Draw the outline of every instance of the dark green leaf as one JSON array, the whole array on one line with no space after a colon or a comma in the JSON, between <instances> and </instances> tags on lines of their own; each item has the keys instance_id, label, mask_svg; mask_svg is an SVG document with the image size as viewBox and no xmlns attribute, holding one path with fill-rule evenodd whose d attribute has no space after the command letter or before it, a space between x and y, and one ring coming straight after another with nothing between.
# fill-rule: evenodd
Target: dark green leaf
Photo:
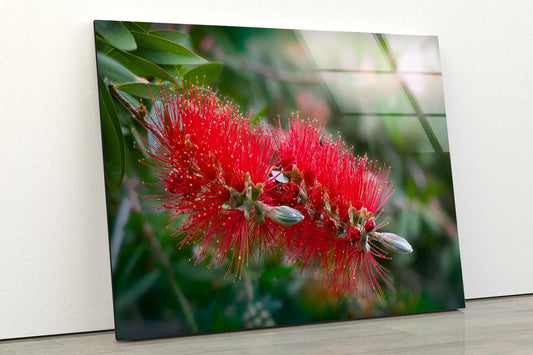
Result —
<instances>
[{"instance_id":1,"label":"dark green leaf","mask_svg":"<svg viewBox=\"0 0 533 355\"><path fill-rule=\"evenodd\" d=\"M143 47L139 47L134 53L136 55L140 57L145 58L150 61L162 65L181 65L184 60L182 56L177 56L173 54L163 52L155 51Z\"/></svg>"},{"instance_id":2,"label":"dark green leaf","mask_svg":"<svg viewBox=\"0 0 533 355\"><path fill-rule=\"evenodd\" d=\"M139 76L147 78L152 77L156 77L160 79L167 80L171 82L175 81L173 77L167 72L163 69L157 65L143 58L137 56L133 54L116 49L114 49L107 54L118 61L134 73Z\"/></svg>"},{"instance_id":3,"label":"dark green leaf","mask_svg":"<svg viewBox=\"0 0 533 355\"><path fill-rule=\"evenodd\" d=\"M94 25L95 31L99 33L108 43L117 48L126 51L135 50L137 46L134 38L128 29L124 25L122 22L116 21L107 21L95 20Z\"/></svg>"},{"instance_id":4,"label":"dark green leaf","mask_svg":"<svg viewBox=\"0 0 533 355\"><path fill-rule=\"evenodd\" d=\"M169 88L162 85L151 84L143 83L124 83L126 84L115 85L118 90L126 92L134 96L147 99L151 99L152 97L159 98L161 90L169 91Z\"/></svg>"},{"instance_id":5,"label":"dark green leaf","mask_svg":"<svg viewBox=\"0 0 533 355\"><path fill-rule=\"evenodd\" d=\"M148 33L148 31L150 28L152 24L151 23L143 22L123 22L123 23L130 31L143 32Z\"/></svg>"},{"instance_id":6,"label":"dark green leaf","mask_svg":"<svg viewBox=\"0 0 533 355\"><path fill-rule=\"evenodd\" d=\"M207 61L186 48L169 40L150 34L138 32L132 32L139 46L144 47L138 49L137 54L138 55L159 64L177 65L186 64L205 64Z\"/></svg>"},{"instance_id":7,"label":"dark green leaf","mask_svg":"<svg viewBox=\"0 0 533 355\"><path fill-rule=\"evenodd\" d=\"M121 129L111 96L103 80L99 76L99 90L100 106L101 126L104 157L104 169L106 186L114 194L119 193L124 172L124 140Z\"/></svg>"},{"instance_id":8,"label":"dark green leaf","mask_svg":"<svg viewBox=\"0 0 533 355\"><path fill-rule=\"evenodd\" d=\"M180 78L181 76L181 71L180 73L181 66L179 65L162 65L162 68L172 75L176 77L176 78Z\"/></svg>"},{"instance_id":9,"label":"dark green leaf","mask_svg":"<svg viewBox=\"0 0 533 355\"><path fill-rule=\"evenodd\" d=\"M188 38L189 36L185 33L177 31L167 30L159 30L155 31L150 31L149 34L155 36L168 40L173 42L178 43Z\"/></svg>"},{"instance_id":10,"label":"dark green leaf","mask_svg":"<svg viewBox=\"0 0 533 355\"><path fill-rule=\"evenodd\" d=\"M127 254L127 258L123 258L124 262L124 265L120 271L117 278L119 278L117 288L122 287L127 287L130 280L130 276L132 276L134 268L138 265L147 252L146 245L138 245L132 252Z\"/></svg>"},{"instance_id":11,"label":"dark green leaf","mask_svg":"<svg viewBox=\"0 0 533 355\"><path fill-rule=\"evenodd\" d=\"M152 286L156 282L160 275L160 271L156 269L148 273L142 275L138 280L131 284L130 288L122 293L117 298L115 305L117 309L122 309L136 301L148 291Z\"/></svg>"},{"instance_id":12,"label":"dark green leaf","mask_svg":"<svg viewBox=\"0 0 533 355\"><path fill-rule=\"evenodd\" d=\"M223 65L222 63L213 62L197 66L187 71L183 76L183 80L184 80L190 83L194 83L198 82L200 84L207 85L214 81L221 71L222 71Z\"/></svg>"},{"instance_id":13,"label":"dark green leaf","mask_svg":"<svg viewBox=\"0 0 533 355\"><path fill-rule=\"evenodd\" d=\"M95 39L97 52L106 53L113 48L102 36L96 33L95 34Z\"/></svg>"},{"instance_id":14,"label":"dark green leaf","mask_svg":"<svg viewBox=\"0 0 533 355\"><path fill-rule=\"evenodd\" d=\"M99 74L109 78L114 82L130 82L137 81L137 76L117 61L101 52L97 52L97 56L98 70Z\"/></svg>"}]
</instances>

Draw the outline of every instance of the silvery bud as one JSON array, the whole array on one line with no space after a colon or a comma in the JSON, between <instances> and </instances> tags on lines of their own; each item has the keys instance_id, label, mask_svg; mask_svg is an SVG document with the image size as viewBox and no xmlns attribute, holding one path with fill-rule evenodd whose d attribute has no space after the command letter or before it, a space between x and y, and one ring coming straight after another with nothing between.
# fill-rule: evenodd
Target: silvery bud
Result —
<instances>
[{"instance_id":1,"label":"silvery bud","mask_svg":"<svg viewBox=\"0 0 533 355\"><path fill-rule=\"evenodd\" d=\"M266 210L266 215L274 221L281 225L286 226L291 226L300 222L304 219L304 216L297 210L293 208L286 206L278 206L274 207L268 207Z\"/></svg>"},{"instance_id":2,"label":"silvery bud","mask_svg":"<svg viewBox=\"0 0 533 355\"><path fill-rule=\"evenodd\" d=\"M399 253L405 253L403 254L411 253L413 250L411 246L406 239L402 237L392 233L375 233L377 240L381 242L384 246L393 251Z\"/></svg>"}]
</instances>

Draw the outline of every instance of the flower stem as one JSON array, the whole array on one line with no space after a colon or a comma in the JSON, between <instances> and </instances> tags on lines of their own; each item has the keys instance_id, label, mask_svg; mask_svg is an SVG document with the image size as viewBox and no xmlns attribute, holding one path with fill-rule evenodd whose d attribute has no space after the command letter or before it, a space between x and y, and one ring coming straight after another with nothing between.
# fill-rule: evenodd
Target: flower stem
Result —
<instances>
[{"instance_id":1,"label":"flower stem","mask_svg":"<svg viewBox=\"0 0 533 355\"><path fill-rule=\"evenodd\" d=\"M146 109L144 105L143 104L138 108L134 107L125 97L121 95L113 84L109 84L108 87L110 93L119 101L133 114L136 119L143 119L146 113Z\"/></svg>"}]
</instances>

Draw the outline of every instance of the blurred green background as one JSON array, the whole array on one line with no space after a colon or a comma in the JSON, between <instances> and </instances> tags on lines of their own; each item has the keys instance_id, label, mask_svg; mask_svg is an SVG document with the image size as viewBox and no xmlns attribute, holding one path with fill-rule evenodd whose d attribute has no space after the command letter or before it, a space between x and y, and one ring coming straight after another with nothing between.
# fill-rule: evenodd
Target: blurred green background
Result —
<instances>
[{"instance_id":1,"label":"blurred green background","mask_svg":"<svg viewBox=\"0 0 533 355\"><path fill-rule=\"evenodd\" d=\"M248 28L95 21L104 162L117 339L141 339L207 332L441 310L464 307L464 302L444 101L437 37ZM143 102L151 109L146 82L153 93L159 85L174 90L196 78L214 87L247 112L251 110L255 122L276 123L279 115L285 128L291 111L324 122L329 133L341 136L354 152L390 165L395 191L381 218L391 221L383 230L401 235L411 243L415 252L405 255L391 254L392 259L383 261L392 276L395 290L384 288L384 299L371 295L349 298L336 298L294 266L275 260L245 271L242 278L236 279L223 268L210 268L190 261L196 246L177 248L180 237L171 235L182 219L178 217L168 229L169 216L152 201L143 197L163 193L150 183L157 182L153 171L137 161L144 156L133 144L142 144L131 130L146 134L123 105L110 95L106 85L113 84L134 107Z\"/></svg>"}]
</instances>

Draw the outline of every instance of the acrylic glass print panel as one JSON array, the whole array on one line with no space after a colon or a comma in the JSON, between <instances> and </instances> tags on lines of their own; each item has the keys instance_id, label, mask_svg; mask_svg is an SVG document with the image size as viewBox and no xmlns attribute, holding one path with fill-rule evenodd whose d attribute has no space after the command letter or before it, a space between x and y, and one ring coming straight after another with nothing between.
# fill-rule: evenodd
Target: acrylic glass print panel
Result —
<instances>
[{"instance_id":1,"label":"acrylic glass print panel","mask_svg":"<svg viewBox=\"0 0 533 355\"><path fill-rule=\"evenodd\" d=\"M119 340L163 337L444 310L464 307L464 300L438 44L437 37L233 27L95 21L99 92L116 335Z\"/></svg>"}]
</instances>

